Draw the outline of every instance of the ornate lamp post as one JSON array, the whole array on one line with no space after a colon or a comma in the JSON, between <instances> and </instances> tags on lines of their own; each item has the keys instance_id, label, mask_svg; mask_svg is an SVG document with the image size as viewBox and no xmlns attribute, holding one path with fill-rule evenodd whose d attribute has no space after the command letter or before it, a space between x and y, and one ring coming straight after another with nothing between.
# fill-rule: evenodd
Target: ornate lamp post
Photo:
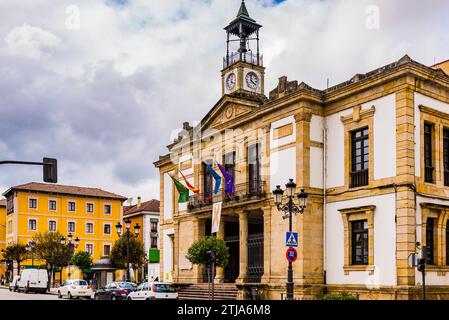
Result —
<instances>
[{"instance_id":1,"label":"ornate lamp post","mask_svg":"<svg viewBox=\"0 0 449 320\"><path fill-rule=\"evenodd\" d=\"M307 201L308 195L303 188L297 195L299 202L299 206L295 205L293 200L295 195L296 185L291 178L286 185L286 189L287 203L283 205L282 200L284 192L278 184L277 188L273 192L274 201L279 211L283 213L283 219L289 219L289 232L292 232L292 220L293 214L303 214L304 211L307 205ZM287 293L286 300L294 300L294 290L293 273L292 262L288 262L288 267Z\"/></svg>"},{"instance_id":2,"label":"ornate lamp post","mask_svg":"<svg viewBox=\"0 0 449 320\"><path fill-rule=\"evenodd\" d=\"M67 236L67 241L66 239L63 235L60 240L62 245L68 245L71 251L71 256L73 256L78 246L80 241L78 237L77 236L74 240L74 244L73 242L72 244L73 236L70 232ZM67 266L68 270L68 279L70 279L71 275L70 265L70 261L69 261Z\"/></svg>"},{"instance_id":3,"label":"ornate lamp post","mask_svg":"<svg viewBox=\"0 0 449 320\"><path fill-rule=\"evenodd\" d=\"M34 241L30 241L26 246L26 250L31 254L32 266L33 268L34 266L34 247L35 243Z\"/></svg>"},{"instance_id":4,"label":"ornate lamp post","mask_svg":"<svg viewBox=\"0 0 449 320\"><path fill-rule=\"evenodd\" d=\"M125 231L126 237L126 243L127 251L126 260L126 264L125 281L129 281L130 277L129 272L129 245L130 235L131 221L129 218L124 221L125 225L126 233ZM122 225L119 221L116 225L116 230L119 237L122 237L123 234ZM140 226L137 222L134 227L134 232L137 238L140 233L141 226L140 228Z\"/></svg>"}]
</instances>

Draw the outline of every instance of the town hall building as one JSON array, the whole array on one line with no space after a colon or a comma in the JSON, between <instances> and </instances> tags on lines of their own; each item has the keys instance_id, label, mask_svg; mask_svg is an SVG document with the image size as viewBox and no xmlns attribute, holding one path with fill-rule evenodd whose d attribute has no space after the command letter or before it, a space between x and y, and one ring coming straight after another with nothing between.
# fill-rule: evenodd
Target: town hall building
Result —
<instances>
[{"instance_id":1,"label":"town hall building","mask_svg":"<svg viewBox=\"0 0 449 320\"><path fill-rule=\"evenodd\" d=\"M274 203L272 192L279 184L283 187L291 179L309 195L305 212L293 217L293 230L299 233L298 260L293 264L296 299L319 298L326 293L347 291L364 299L419 299L421 292L421 273L409 265L409 255L416 252L421 255L425 245L427 298L449 299L449 82L448 63L429 67L419 63L406 56L390 64L364 74L356 74L350 80L324 90L315 89L304 83L280 77L277 87L267 92L264 82L265 68L259 46L259 33L261 26L250 16L243 1L238 16L226 27L227 47L221 72L222 96L195 128L185 122L179 137L168 145L168 154L161 156L155 165L160 171L160 219L161 280L185 286L206 281L204 268L190 263L185 256L192 243L211 233L212 203L223 202L220 228L216 235L226 241L231 257L225 269L218 267L215 282L236 285L239 298L248 298L255 287L261 299L280 299L285 297L287 274L285 235L288 225ZM222 186L215 194L214 181L207 164L219 172L217 164L222 164L233 177L236 191L229 195ZM170 175L184 183L183 175L190 184L200 189L199 194L191 193L189 203L178 203L178 194Z\"/></svg>"}]
</instances>

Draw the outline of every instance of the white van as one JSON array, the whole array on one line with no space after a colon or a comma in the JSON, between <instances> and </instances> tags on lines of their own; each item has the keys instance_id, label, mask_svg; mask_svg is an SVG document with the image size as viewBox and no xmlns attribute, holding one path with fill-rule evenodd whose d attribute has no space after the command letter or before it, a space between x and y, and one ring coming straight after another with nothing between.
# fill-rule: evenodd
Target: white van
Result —
<instances>
[{"instance_id":1,"label":"white van","mask_svg":"<svg viewBox=\"0 0 449 320\"><path fill-rule=\"evenodd\" d=\"M20 278L20 276L14 276L12 282L10 282L9 287L9 291L14 291L15 293L18 289L18 282Z\"/></svg>"},{"instance_id":2,"label":"white van","mask_svg":"<svg viewBox=\"0 0 449 320\"><path fill-rule=\"evenodd\" d=\"M20 278L18 282L18 292L22 291L26 293L31 292L35 292L46 293L47 289L48 279L48 275L47 270L43 269L24 269L21 273Z\"/></svg>"}]
</instances>

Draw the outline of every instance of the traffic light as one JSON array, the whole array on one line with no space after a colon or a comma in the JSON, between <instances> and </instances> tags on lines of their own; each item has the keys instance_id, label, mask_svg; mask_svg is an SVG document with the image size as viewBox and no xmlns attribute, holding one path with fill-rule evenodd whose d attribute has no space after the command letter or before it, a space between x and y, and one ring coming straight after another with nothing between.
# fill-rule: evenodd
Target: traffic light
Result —
<instances>
[{"instance_id":1,"label":"traffic light","mask_svg":"<svg viewBox=\"0 0 449 320\"><path fill-rule=\"evenodd\" d=\"M57 183L58 178L57 171L57 159L49 158L43 158L43 178L44 182L51 183Z\"/></svg>"},{"instance_id":2,"label":"traffic light","mask_svg":"<svg viewBox=\"0 0 449 320\"><path fill-rule=\"evenodd\" d=\"M423 272L425 269L425 260L426 259L422 258L418 260L418 264L417 269L419 272Z\"/></svg>"}]
</instances>

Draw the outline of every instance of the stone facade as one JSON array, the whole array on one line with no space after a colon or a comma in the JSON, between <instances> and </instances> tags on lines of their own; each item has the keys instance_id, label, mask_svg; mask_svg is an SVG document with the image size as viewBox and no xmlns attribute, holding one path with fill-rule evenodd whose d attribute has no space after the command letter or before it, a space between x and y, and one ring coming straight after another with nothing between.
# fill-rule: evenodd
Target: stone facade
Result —
<instances>
[{"instance_id":1,"label":"stone facade","mask_svg":"<svg viewBox=\"0 0 449 320\"><path fill-rule=\"evenodd\" d=\"M267 97L261 92L251 92L242 87L226 94L226 74L233 70L238 72L237 86L243 84L242 69L247 68L258 70L262 76L265 71L264 67L237 60L222 71L223 96L194 129L185 123L179 137L168 146L169 154L161 157L154 165L161 171L161 279L185 284L204 281L202 267L191 265L185 258L189 245L208 234L213 202L223 201L222 224L217 236L224 239L232 247L230 268L217 270L216 282L235 282L240 290L239 298L248 298L249 288L258 287L261 298L280 299L284 293L287 271L285 235L288 225L272 200L271 190L293 178L299 187L309 194L308 204L304 213L293 218L293 229L299 232L299 258L294 264L295 297L301 299L320 298L324 293L347 291L358 295L363 299L417 299L420 295L420 273L408 265L408 254L421 251L417 244L426 245L426 220L428 216L437 219L435 227L435 263L428 267L428 297L433 298L449 298L449 267L446 263L446 231L449 203L449 187L444 184L444 165L443 130L449 123L449 76L439 69L432 69L405 56L396 62L365 74L358 74L348 81L322 91L281 76L278 86ZM201 162L211 160L218 173L217 162L223 164L223 156L233 153L237 195L228 199L222 188L208 200L203 194L193 196L189 204L178 204L178 195L168 175L172 174L181 180L180 168L191 184L204 190L206 174ZM352 132L364 128L369 129L367 184L353 187L351 176L354 154ZM353 265L352 221L367 221L367 264ZM435 183L425 182L423 122L432 122L435 126L433 157L435 164ZM251 146L258 144L259 160L256 192L251 192ZM263 270L259 270L254 253L261 238L263 242Z\"/></svg>"}]
</instances>

